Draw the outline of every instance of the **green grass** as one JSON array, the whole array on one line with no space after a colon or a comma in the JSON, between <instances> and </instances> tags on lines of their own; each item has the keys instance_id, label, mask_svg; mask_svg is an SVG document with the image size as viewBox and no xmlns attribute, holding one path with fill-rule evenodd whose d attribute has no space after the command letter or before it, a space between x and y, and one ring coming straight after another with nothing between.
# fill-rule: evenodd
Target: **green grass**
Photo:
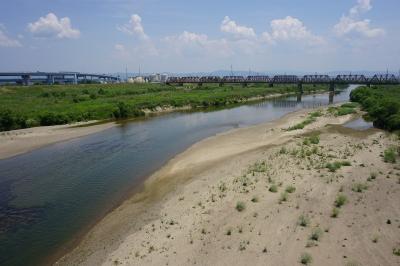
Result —
<instances>
[{"instance_id":1,"label":"green grass","mask_svg":"<svg viewBox=\"0 0 400 266\"><path fill-rule=\"evenodd\" d=\"M356 108L360 105L356 103L345 103L340 106L336 107L330 107L328 108L328 112L336 116L341 116L351 114L356 112L355 108Z\"/></svg>"},{"instance_id":2,"label":"green grass","mask_svg":"<svg viewBox=\"0 0 400 266\"><path fill-rule=\"evenodd\" d=\"M338 208L339 208L346 204L347 202L347 197L345 195L341 194L339 194L336 198L334 205Z\"/></svg>"},{"instance_id":3,"label":"green grass","mask_svg":"<svg viewBox=\"0 0 400 266\"><path fill-rule=\"evenodd\" d=\"M245 203L241 201L240 201L238 202L237 202L236 206L236 210L240 212L244 211L246 207Z\"/></svg>"},{"instance_id":4,"label":"green grass","mask_svg":"<svg viewBox=\"0 0 400 266\"><path fill-rule=\"evenodd\" d=\"M285 191L289 193L294 193L296 189L294 186L290 185L286 187Z\"/></svg>"},{"instance_id":5,"label":"green grass","mask_svg":"<svg viewBox=\"0 0 400 266\"><path fill-rule=\"evenodd\" d=\"M343 166L351 166L351 163L348 161L336 161L332 163L328 163L325 165L325 169L326 168L331 172L337 172L335 171L339 169Z\"/></svg>"},{"instance_id":6,"label":"green grass","mask_svg":"<svg viewBox=\"0 0 400 266\"><path fill-rule=\"evenodd\" d=\"M312 256L308 253L302 253L300 257L300 263L305 265L309 265L312 261Z\"/></svg>"},{"instance_id":7,"label":"green grass","mask_svg":"<svg viewBox=\"0 0 400 266\"><path fill-rule=\"evenodd\" d=\"M297 92L297 87L292 85L277 85L271 88L265 85L253 85L245 88L239 85L218 87L218 83L200 87L186 85L182 86L171 86L160 84L81 84L79 85L55 85L51 86L43 85L25 87L19 86L0 86L0 131L44 125L63 124L80 121L130 118L144 115L143 109L153 109L159 106L165 106L178 107L189 106L193 108L204 107L218 107L241 103L253 97L261 97L278 93L282 94L293 93ZM327 90L327 86L319 86L317 90ZM305 90L312 90L311 86Z\"/></svg>"},{"instance_id":8,"label":"green grass","mask_svg":"<svg viewBox=\"0 0 400 266\"><path fill-rule=\"evenodd\" d=\"M354 183L352 186L352 191L360 193L364 192L363 191L368 189L368 185L364 183Z\"/></svg>"},{"instance_id":9,"label":"green grass","mask_svg":"<svg viewBox=\"0 0 400 266\"><path fill-rule=\"evenodd\" d=\"M396 161L396 152L394 148L392 147L389 148L384 151L384 162L389 163L395 163Z\"/></svg>"},{"instance_id":10,"label":"green grass","mask_svg":"<svg viewBox=\"0 0 400 266\"><path fill-rule=\"evenodd\" d=\"M323 230L318 227L313 229L311 234L309 238L311 240L315 241L319 241L321 239L323 232Z\"/></svg>"},{"instance_id":11,"label":"green grass","mask_svg":"<svg viewBox=\"0 0 400 266\"><path fill-rule=\"evenodd\" d=\"M276 193L278 190L278 186L274 184L272 184L269 189L270 192Z\"/></svg>"},{"instance_id":12,"label":"green grass","mask_svg":"<svg viewBox=\"0 0 400 266\"><path fill-rule=\"evenodd\" d=\"M363 110L367 112L367 119L373 122L374 126L385 129L391 131L400 130L400 85L383 85L385 86L359 87L351 92L350 98L352 102L357 102L361 105Z\"/></svg>"},{"instance_id":13,"label":"green grass","mask_svg":"<svg viewBox=\"0 0 400 266\"><path fill-rule=\"evenodd\" d=\"M309 225L310 221L309 217L305 215L302 215L299 217L298 224L299 225L303 227L307 227Z\"/></svg>"},{"instance_id":14,"label":"green grass","mask_svg":"<svg viewBox=\"0 0 400 266\"><path fill-rule=\"evenodd\" d=\"M335 206L332 210L331 217L333 218L337 218L339 216L340 210L337 208ZM336 203L335 204L336 206Z\"/></svg>"}]
</instances>

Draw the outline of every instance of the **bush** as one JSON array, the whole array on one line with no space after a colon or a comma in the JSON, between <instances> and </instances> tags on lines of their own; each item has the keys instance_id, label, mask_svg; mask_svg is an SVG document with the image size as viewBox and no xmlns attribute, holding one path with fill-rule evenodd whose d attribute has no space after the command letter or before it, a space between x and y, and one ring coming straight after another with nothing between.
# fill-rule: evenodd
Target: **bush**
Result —
<instances>
[{"instance_id":1,"label":"bush","mask_svg":"<svg viewBox=\"0 0 400 266\"><path fill-rule=\"evenodd\" d=\"M351 166L351 163L348 161L336 161L332 163L327 163L325 167L329 169L330 172L337 172L335 171L339 169L343 166Z\"/></svg>"},{"instance_id":2,"label":"bush","mask_svg":"<svg viewBox=\"0 0 400 266\"><path fill-rule=\"evenodd\" d=\"M331 217L333 218L337 218L339 214L339 212L340 212L338 208L337 209L336 207L332 209Z\"/></svg>"},{"instance_id":3,"label":"bush","mask_svg":"<svg viewBox=\"0 0 400 266\"><path fill-rule=\"evenodd\" d=\"M301 253L300 259L300 263L306 265L310 264L312 261L312 256L308 253L303 253L302 255Z\"/></svg>"},{"instance_id":4,"label":"bush","mask_svg":"<svg viewBox=\"0 0 400 266\"><path fill-rule=\"evenodd\" d=\"M317 228L314 228L310 236L310 240L319 241L322 236L323 233L322 228L321 230L318 226Z\"/></svg>"},{"instance_id":5,"label":"bush","mask_svg":"<svg viewBox=\"0 0 400 266\"><path fill-rule=\"evenodd\" d=\"M274 184L270 186L269 191L275 193L279 190L278 189L277 185Z\"/></svg>"},{"instance_id":6,"label":"bush","mask_svg":"<svg viewBox=\"0 0 400 266\"><path fill-rule=\"evenodd\" d=\"M49 112L39 116L40 124L40 125L45 126L58 125L62 124L66 124L70 122L70 118L65 114L61 113L55 113Z\"/></svg>"},{"instance_id":7,"label":"bush","mask_svg":"<svg viewBox=\"0 0 400 266\"><path fill-rule=\"evenodd\" d=\"M299 218L298 224L303 227L307 227L310 222L309 218L307 217L309 216L301 215Z\"/></svg>"},{"instance_id":8,"label":"bush","mask_svg":"<svg viewBox=\"0 0 400 266\"><path fill-rule=\"evenodd\" d=\"M343 206L343 205L347 203L347 197L345 195L341 194L339 194L336 199L335 202L335 206L339 208Z\"/></svg>"},{"instance_id":9,"label":"bush","mask_svg":"<svg viewBox=\"0 0 400 266\"><path fill-rule=\"evenodd\" d=\"M246 207L244 202L240 201L238 202L237 202L236 206L236 210L240 212L243 212L241 211L245 210Z\"/></svg>"},{"instance_id":10,"label":"bush","mask_svg":"<svg viewBox=\"0 0 400 266\"><path fill-rule=\"evenodd\" d=\"M296 188L294 186L290 185L286 187L285 191L289 193L291 193L295 192Z\"/></svg>"},{"instance_id":11,"label":"bush","mask_svg":"<svg viewBox=\"0 0 400 266\"><path fill-rule=\"evenodd\" d=\"M395 163L396 161L396 152L394 148L393 147L386 149L384 152L384 162L389 163Z\"/></svg>"},{"instance_id":12,"label":"bush","mask_svg":"<svg viewBox=\"0 0 400 266\"><path fill-rule=\"evenodd\" d=\"M368 185L364 183L355 183L354 185L353 183L352 190L352 191L360 193L364 192L363 191L368 189Z\"/></svg>"},{"instance_id":13,"label":"bush","mask_svg":"<svg viewBox=\"0 0 400 266\"><path fill-rule=\"evenodd\" d=\"M26 121L26 117L22 116L21 115L11 111L12 110L6 109L8 110L4 110L0 111L0 131L5 131L23 128L27 128Z\"/></svg>"},{"instance_id":14,"label":"bush","mask_svg":"<svg viewBox=\"0 0 400 266\"><path fill-rule=\"evenodd\" d=\"M400 93L397 86L383 86L381 87L370 88L366 87L360 87L352 91L350 97L351 101L357 102L361 104L362 108L368 113L368 117L374 122L374 126L385 129L391 131L400 129L400 104L399 97Z\"/></svg>"}]
</instances>

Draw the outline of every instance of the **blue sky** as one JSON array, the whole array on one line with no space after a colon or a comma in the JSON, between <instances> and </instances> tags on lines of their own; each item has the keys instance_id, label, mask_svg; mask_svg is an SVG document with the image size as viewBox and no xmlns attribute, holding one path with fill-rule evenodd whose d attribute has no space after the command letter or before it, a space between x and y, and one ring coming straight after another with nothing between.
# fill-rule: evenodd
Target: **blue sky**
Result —
<instances>
[{"instance_id":1,"label":"blue sky","mask_svg":"<svg viewBox=\"0 0 400 266\"><path fill-rule=\"evenodd\" d=\"M273 71L285 70L319 72L339 70L390 70L398 72L400 65L400 19L398 15L400 0L289 0L221 1L117 0L2 0L0 4L0 71L60 71L64 70L108 73L124 71L126 65L131 72L138 70L139 64L144 72L205 72L233 67L238 70Z\"/></svg>"}]
</instances>

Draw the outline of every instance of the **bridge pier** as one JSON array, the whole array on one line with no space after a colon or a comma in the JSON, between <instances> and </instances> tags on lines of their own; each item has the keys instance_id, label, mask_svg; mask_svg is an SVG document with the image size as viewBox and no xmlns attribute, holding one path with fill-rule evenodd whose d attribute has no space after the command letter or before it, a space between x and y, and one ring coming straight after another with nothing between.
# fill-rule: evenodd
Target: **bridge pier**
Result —
<instances>
[{"instance_id":1,"label":"bridge pier","mask_svg":"<svg viewBox=\"0 0 400 266\"><path fill-rule=\"evenodd\" d=\"M298 89L298 93L301 94L303 94L304 93L301 81L300 83L297 84Z\"/></svg>"},{"instance_id":2,"label":"bridge pier","mask_svg":"<svg viewBox=\"0 0 400 266\"><path fill-rule=\"evenodd\" d=\"M297 101L299 104L302 100L302 95L303 94L299 93L297 95Z\"/></svg>"},{"instance_id":3,"label":"bridge pier","mask_svg":"<svg viewBox=\"0 0 400 266\"><path fill-rule=\"evenodd\" d=\"M329 93L329 104L332 104L333 102L334 97L334 93L335 92L331 91Z\"/></svg>"},{"instance_id":4,"label":"bridge pier","mask_svg":"<svg viewBox=\"0 0 400 266\"><path fill-rule=\"evenodd\" d=\"M329 89L330 92L334 92L335 90L335 83L334 82L330 82Z\"/></svg>"},{"instance_id":5,"label":"bridge pier","mask_svg":"<svg viewBox=\"0 0 400 266\"><path fill-rule=\"evenodd\" d=\"M30 75L24 75L20 76L22 77L22 84L26 86L30 85Z\"/></svg>"}]
</instances>

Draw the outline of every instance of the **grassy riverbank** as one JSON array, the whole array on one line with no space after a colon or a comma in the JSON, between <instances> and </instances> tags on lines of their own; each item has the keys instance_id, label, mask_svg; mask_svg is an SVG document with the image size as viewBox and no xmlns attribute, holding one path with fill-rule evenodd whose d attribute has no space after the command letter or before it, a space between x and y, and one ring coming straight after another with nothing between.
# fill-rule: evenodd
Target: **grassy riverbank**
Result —
<instances>
[{"instance_id":1,"label":"grassy riverbank","mask_svg":"<svg viewBox=\"0 0 400 266\"><path fill-rule=\"evenodd\" d=\"M265 85L255 85L247 87L226 85L220 88L217 83L198 87L194 85L176 86L170 86L159 84L87 84L80 85L32 86L28 87L14 86L6 86L0 87L0 131L41 126L56 125L89 120L115 119L141 116L145 115L144 110L154 110L158 107L164 107L179 108L186 107L190 108L227 105L246 101L252 98L263 97L274 94L296 93L297 89L296 85L276 85L271 88ZM304 86L304 92L327 90L328 86L315 86Z\"/></svg>"},{"instance_id":2,"label":"grassy riverbank","mask_svg":"<svg viewBox=\"0 0 400 266\"><path fill-rule=\"evenodd\" d=\"M367 112L367 119L373 121L374 125L377 127L392 131L396 130L400 130L400 86L375 86L370 88L366 87L360 87L354 90L351 94L351 100L355 102L359 102L364 110Z\"/></svg>"}]
</instances>

